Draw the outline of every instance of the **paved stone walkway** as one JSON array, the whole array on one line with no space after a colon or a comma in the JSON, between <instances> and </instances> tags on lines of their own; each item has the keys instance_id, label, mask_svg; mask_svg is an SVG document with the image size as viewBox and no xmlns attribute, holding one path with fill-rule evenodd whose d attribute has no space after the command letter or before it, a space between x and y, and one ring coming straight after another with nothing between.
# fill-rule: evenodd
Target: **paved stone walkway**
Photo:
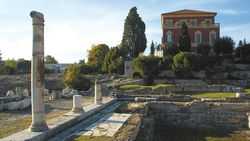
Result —
<instances>
[{"instance_id":1,"label":"paved stone walkway","mask_svg":"<svg viewBox=\"0 0 250 141\"><path fill-rule=\"evenodd\" d=\"M131 115L132 114L125 114L111 113L105 116L101 119L90 126L86 128L82 135L85 136L108 136L112 137L122 126L127 120Z\"/></svg>"}]
</instances>

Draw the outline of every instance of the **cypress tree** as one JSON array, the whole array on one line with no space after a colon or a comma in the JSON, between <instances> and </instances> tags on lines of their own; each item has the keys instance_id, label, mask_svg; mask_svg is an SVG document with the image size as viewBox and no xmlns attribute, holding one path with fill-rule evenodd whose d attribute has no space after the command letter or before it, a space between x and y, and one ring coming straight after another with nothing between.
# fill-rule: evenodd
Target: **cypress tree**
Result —
<instances>
[{"instance_id":1,"label":"cypress tree","mask_svg":"<svg viewBox=\"0 0 250 141\"><path fill-rule=\"evenodd\" d=\"M154 56L155 50L155 46L153 40L150 47L150 55Z\"/></svg>"},{"instance_id":2,"label":"cypress tree","mask_svg":"<svg viewBox=\"0 0 250 141\"><path fill-rule=\"evenodd\" d=\"M124 57L131 57L133 58L138 56L140 54L138 53L144 52L144 51L146 47L146 41L145 28L145 24L137 12L137 8L136 7L132 7L134 8L131 8L125 21L124 28L123 36L121 44L121 48L122 54Z\"/></svg>"},{"instance_id":3,"label":"cypress tree","mask_svg":"<svg viewBox=\"0 0 250 141\"><path fill-rule=\"evenodd\" d=\"M191 43L190 38L188 32L188 28L185 22L183 22L181 30L181 34L179 40L179 50L182 51L190 51L191 47Z\"/></svg>"},{"instance_id":4,"label":"cypress tree","mask_svg":"<svg viewBox=\"0 0 250 141\"><path fill-rule=\"evenodd\" d=\"M243 45L242 39L241 41L240 39L238 46L238 47L242 47Z\"/></svg>"}]
</instances>

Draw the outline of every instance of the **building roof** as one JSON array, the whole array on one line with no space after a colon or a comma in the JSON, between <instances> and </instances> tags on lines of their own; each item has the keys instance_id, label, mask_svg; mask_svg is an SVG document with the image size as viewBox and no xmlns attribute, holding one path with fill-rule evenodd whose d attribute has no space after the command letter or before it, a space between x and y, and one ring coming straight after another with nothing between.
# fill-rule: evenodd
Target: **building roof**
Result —
<instances>
[{"instance_id":1,"label":"building roof","mask_svg":"<svg viewBox=\"0 0 250 141\"><path fill-rule=\"evenodd\" d=\"M172 17L177 16L216 16L217 14L216 12L212 12L197 10L183 9L185 10L180 10L172 12L164 13L163 12L162 16L169 16L171 17L174 16Z\"/></svg>"}]
</instances>

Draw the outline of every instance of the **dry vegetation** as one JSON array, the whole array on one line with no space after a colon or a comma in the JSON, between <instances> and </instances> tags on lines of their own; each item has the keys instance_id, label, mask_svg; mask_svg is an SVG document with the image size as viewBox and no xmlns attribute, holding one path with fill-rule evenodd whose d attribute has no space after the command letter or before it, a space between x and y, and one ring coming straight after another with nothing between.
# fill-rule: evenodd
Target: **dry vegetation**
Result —
<instances>
[{"instance_id":1,"label":"dry vegetation","mask_svg":"<svg viewBox=\"0 0 250 141\"><path fill-rule=\"evenodd\" d=\"M27 128L28 128L31 123L31 114L30 109L26 109L25 111L3 112L1 112L0 115L0 138L2 138L8 136L12 134L23 130ZM48 124L49 123L51 119L58 117L71 110L72 106L72 99L59 99L61 100L52 101L48 102L47 100L45 107L46 111L46 116ZM84 97L83 104L83 106L93 103L93 97Z\"/></svg>"}]
</instances>

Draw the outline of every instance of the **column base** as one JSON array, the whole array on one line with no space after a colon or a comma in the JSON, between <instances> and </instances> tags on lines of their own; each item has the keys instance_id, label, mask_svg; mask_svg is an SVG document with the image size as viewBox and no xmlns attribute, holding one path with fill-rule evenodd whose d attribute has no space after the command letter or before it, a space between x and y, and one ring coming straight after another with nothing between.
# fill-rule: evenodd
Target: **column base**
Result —
<instances>
[{"instance_id":1,"label":"column base","mask_svg":"<svg viewBox=\"0 0 250 141\"><path fill-rule=\"evenodd\" d=\"M96 101L95 104L98 105L102 105L102 101Z\"/></svg>"},{"instance_id":2,"label":"column base","mask_svg":"<svg viewBox=\"0 0 250 141\"><path fill-rule=\"evenodd\" d=\"M34 132L43 132L48 130L49 129L46 123L42 123L44 124L31 124L30 128L29 126L29 131Z\"/></svg>"},{"instance_id":3,"label":"column base","mask_svg":"<svg viewBox=\"0 0 250 141\"><path fill-rule=\"evenodd\" d=\"M83 111L83 109L81 108L73 108L71 111L74 113L82 113Z\"/></svg>"}]
</instances>

